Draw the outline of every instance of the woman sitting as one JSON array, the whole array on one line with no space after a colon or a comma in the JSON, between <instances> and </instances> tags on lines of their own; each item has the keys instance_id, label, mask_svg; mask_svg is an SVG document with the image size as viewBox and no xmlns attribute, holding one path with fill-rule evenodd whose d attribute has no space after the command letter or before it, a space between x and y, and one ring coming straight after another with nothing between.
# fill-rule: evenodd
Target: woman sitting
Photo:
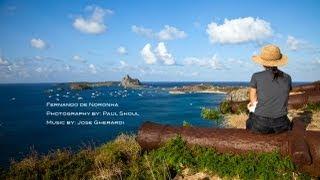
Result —
<instances>
[{"instance_id":1,"label":"woman sitting","mask_svg":"<svg viewBox=\"0 0 320 180\"><path fill-rule=\"evenodd\" d=\"M292 81L290 76L277 68L278 66L282 66L286 64L288 60L287 56L281 54L280 50L277 46L273 45L267 45L262 48L260 55L254 56L252 58L256 63L260 64L264 67L263 71L254 73L251 78L250 85L250 93L249 91L250 102L248 106L249 111L250 109L249 118L246 123L246 128L253 132L268 134L269 133L279 133L290 129L291 124L287 116L288 111L287 110L289 93L292 88Z\"/></svg>"}]
</instances>

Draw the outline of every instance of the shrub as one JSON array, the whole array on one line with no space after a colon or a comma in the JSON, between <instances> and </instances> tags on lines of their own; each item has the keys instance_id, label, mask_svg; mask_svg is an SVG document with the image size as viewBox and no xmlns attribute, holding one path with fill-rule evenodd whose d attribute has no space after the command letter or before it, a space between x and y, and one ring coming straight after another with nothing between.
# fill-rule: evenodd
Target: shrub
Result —
<instances>
[{"instance_id":1,"label":"shrub","mask_svg":"<svg viewBox=\"0 0 320 180\"><path fill-rule=\"evenodd\" d=\"M220 104L219 108L221 113L223 114L232 113L232 109L231 106L230 101L222 101Z\"/></svg>"},{"instance_id":2,"label":"shrub","mask_svg":"<svg viewBox=\"0 0 320 180\"><path fill-rule=\"evenodd\" d=\"M308 103L305 108L305 110L310 111L320 111L320 103Z\"/></svg>"},{"instance_id":3,"label":"shrub","mask_svg":"<svg viewBox=\"0 0 320 180\"><path fill-rule=\"evenodd\" d=\"M236 113L235 111L236 114L247 113L249 112L247 108L247 102L241 102L238 106Z\"/></svg>"},{"instance_id":4,"label":"shrub","mask_svg":"<svg viewBox=\"0 0 320 180\"><path fill-rule=\"evenodd\" d=\"M219 120L217 121L221 120L222 116L220 112L217 108L203 108L201 112L201 116L203 119L212 120Z\"/></svg>"}]
</instances>

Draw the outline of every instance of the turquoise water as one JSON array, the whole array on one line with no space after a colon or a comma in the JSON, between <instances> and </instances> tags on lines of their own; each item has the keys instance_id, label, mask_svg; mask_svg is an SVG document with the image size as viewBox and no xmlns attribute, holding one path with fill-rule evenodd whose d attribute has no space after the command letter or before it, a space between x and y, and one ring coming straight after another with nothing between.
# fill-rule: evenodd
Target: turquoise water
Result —
<instances>
[{"instance_id":1,"label":"turquoise water","mask_svg":"<svg viewBox=\"0 0 320 180\"><path fill-rule=\"evenodd\" d=\"M224 97L226 95L220 94L189 94L175 95L169 94L167 88L171 87L197 83L169 83L145 83L147 87L139 90L127 89L117 86L96 88L91 90L77 91L70 91L67 87L61 88L56 84L0 84L0 166L7 167L11 158L19 159L29 153L32 148L40 153L46 153L52 149L63 148L69 148L76 150L87 145L91 145L96 146L113 138L122 132L132 133L136 133L140 125L147 120L166 124L181 125L186 121L195 126L204 126L208 127L217 126L213 122L205 120L200 117L200 112L202 107L216 107ZM58 111L69 112L80 111L85 112L100 111L116 112L120 111L137 113L140 116L94 116L66 117L62 116L54 117L46 115L47 111L55 112ZM122 125L54 125L47 124L47 120L58 121L88 121L92 120L103 121L108 120L122 122ZM47 102L68 103L87 103L91 102L102 103L118 104L119 107L88 107L84 108L76 107L46 107ZM245 85L248 83L214 83L217 85Z\"/></svg>"}]
</instances>

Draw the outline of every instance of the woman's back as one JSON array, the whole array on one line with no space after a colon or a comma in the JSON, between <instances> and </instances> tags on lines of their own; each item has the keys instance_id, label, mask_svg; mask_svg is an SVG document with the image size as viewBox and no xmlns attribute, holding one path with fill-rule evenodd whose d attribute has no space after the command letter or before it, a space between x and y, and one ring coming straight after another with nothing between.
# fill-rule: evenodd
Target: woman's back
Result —
<instances>
[{"instance_id":1,"label":"woman's back","mask_svg":"<svg viewBox=\"0 0 320 180\"><path fill-rule=\"evenodd\" d=\"M265 70L260 72L254 73L251 78L250 85L250 102L248 105L248 109L252 112L250 112L248 120L246 122L246 128L252 132L267 133L279 133L290 129L291 124L287 116L287 107L288 103L289 93L292 88L291 83L291 77L287 74L279 70L278 67L287 64L288 60L287 56L282 54L279 47L272 45L265 45L261 50L260 55L254 55L252 58L253 61L263 66ZM254 110L254 106L257 102L256 108Z\"/></svg>"},{"instance_id":2,"label":"woman's back","mask_svg":"<svg viewBox=\"0 0 320 180\"><path fill-rule=\"evenodd\" d=\"M254 113L260 116L272 118L277 118L282 116L287 115L287 109L288 99L289 93L292 88L291 83L291 79L290 75L286 74L287 73L281 72L281 77L274 78L274 75L271 69L266 69L266 70L259 72L253 74L250 82L250 86L257 89L257 95L258 103Z\"/></svg>"}]
</instances>

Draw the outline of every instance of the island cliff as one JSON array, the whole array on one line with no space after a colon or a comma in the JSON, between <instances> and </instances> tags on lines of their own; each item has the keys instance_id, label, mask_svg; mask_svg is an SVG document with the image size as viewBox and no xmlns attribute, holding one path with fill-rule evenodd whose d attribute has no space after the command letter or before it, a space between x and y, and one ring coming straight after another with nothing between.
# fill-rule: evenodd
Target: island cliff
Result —
<instances>
[{"instance_id":1,"label":"island cliff","mask_svg":"<svg viewBox=\"0 0 320 180\"><path fill-rule=\"evenodd\" d=\"M127 74L124 78L123 76L121 83L119 84L125 88L136 88L141 87L142 84L141 83L139 80L140 79L136 79L132 78L128 75Z\"/></svg>"}]
</instances>

